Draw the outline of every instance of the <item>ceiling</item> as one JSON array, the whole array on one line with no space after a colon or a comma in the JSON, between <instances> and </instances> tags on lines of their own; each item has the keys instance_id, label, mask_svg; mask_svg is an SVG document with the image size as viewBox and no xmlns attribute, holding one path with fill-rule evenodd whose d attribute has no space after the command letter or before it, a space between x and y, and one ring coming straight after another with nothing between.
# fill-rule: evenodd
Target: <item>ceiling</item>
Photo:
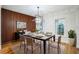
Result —
<instances>
[{"instance_id":1,"label":"ceiling","mask_svg":"<svg viewBox=\"0 0 79 59\"><path fill-rule=\"evenodd\" d=\"M38 12L37 7L37 5L3 5L2 8L3 8L17 12L29 15L33 16L37 15L37 10ZM79 7L79 6L75 5L38 5L39 7L39 14L42 16L45 14L57 11L64 10L70 8Z\"/></svg>"}]
</instances>

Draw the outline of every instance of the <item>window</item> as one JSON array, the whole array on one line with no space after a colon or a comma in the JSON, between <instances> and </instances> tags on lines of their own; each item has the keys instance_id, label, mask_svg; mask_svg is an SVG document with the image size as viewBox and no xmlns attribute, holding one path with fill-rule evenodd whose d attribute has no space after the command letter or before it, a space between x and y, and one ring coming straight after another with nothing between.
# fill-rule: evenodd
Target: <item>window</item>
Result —
<instances>
[{"instance_id":1,"label":"window","mask_svg":"<svg viewBox=\"0 0 79 59\"><path fill-rule=\"evenodd\" d=\"M36 19L36 31L41 32L42 30L42 19L43 18L39 17L37 18Z\"/></svg>"},{"instance_id":2,"label":"window","mask_svg":"<svg viewBox=\"0 0 79 59\"><path fill-rule=\"evenodd\" d=\"M64 22L63 18L61 19L56 19L55 22L56 34L60 35L64 35Z\"/></svg>"}]
</instances>

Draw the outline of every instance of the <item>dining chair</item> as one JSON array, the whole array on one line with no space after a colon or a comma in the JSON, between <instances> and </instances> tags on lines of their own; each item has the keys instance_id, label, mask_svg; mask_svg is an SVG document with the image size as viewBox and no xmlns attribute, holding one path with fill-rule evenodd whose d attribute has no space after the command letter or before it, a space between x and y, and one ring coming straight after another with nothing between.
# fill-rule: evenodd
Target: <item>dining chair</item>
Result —
<instances>
[{"instance_id":1,"label":"dining chair","mask_svg":"<svg viewBox=\"0 0 79 59\"><path fill-rule=\"evenodd\" d=\"M61 36L59 36L58 39L58 48L57 46L58 55L61 51L61 47L60 49L61 43Z\"/></svg>"},{"instance_id":2,"label":"dining chair","mask_svg":"<svg viewBox=\"0 0 79 59\"><path fill-rule=\"evenodd\" d=\"M49 54L50 52L50 48L57 49L57 53L59 54L60 50L61 38L61 36L58 36L58 41L56 42L49 42Z\"/></svg>"},{"instance_id":3,"label":"dining chair","mask_svg":"<svg viewBox=\"0 0 79 59\"><path fill-rule=\"evenodd\" d=\"M20 34L19 33L20 37L20 49L23 48L24 48L24 53L26 52L25 48L26 50L26 46L25 46L27 42L26 43L26 39L24 35Z\"/></svg>"},{"instance_id":4,"label":"dining chair","mask_svg":"<svg viewBox=\"0 0 79 59\"><path fill-rule=\"evenodd\" d=\"M51 38L48 42L48 54L50 51L50 42L53 42L53 40L51 40L56 38ZM46 32L45 35L47 36L51 36L52 34L52 32Z\"/></svg>"},{"instance_id":5,"label":"dining chair","mask_svg":"<svg viewBox=\"0 0 79 59\"><path fill-rule=\"evenodd\" d=\"M40 53L42 53L42 44L41 40L39 40L35 39L35 44L39 45L40 49ZM43 34L44 36L44 32L35 32L38 34ZM38 35L38 37L39 37L39 36Z\"/></svg>"},{"instance_id":6,"label":"dining chair","mask_svg":"<svg viewBox=\"0 0 79 59\"><path fill-rule=\"evenodd\" d=\"M53 35L52 39L49 40L51 43L56 41L55 35Z\"/></svg>"},{"instance_id":7,"label":"dining chair","mask_svg":"<svg viewBox=\"0 0 79 59\"><path fill-rule=\"evenodd\" d=\"M44 34L48 35L52 35L52 32L47 32Z\"/></svg>"},{"instance_id":8,"label":"dining chair","mask_svg":"<svg viewBox=\"0 0 79 59\"><path fill-rule=\"evenodd\" d=\"M28 53L29 50L29 53L33 53L36 47L34 43L34 40L32 38L28 37L25 36L20 34L20 49L23 48L24 53Z\"/></svg>"},{"instance_id":9,"label":"dining chair","mask_svg":"<svg viewBox=\"0 0 79 59\"><path fill-rule=\"evenodd\" d=\"M42 52L42 42L39 40L35 39L35 43L38 47L39 44L40 52L41 54Z\"/></svg>"},{"instance_id":10,"label":"dining chair","mask_svg":"<svg viewBox=\"0 0 79 59\"><path fill-rule=\"evenodd\" d=\"M27 52L30 51L32 52L30 53L34 53L39 47L41 52L40 40L39 43L39 44L34 41L37 40L29 37L26 37L27 45L26 43L26 48ZM31 42L29 42L30 39Z\"/></svg>"},{"instance_id":11,"label":"dining chair","mask_svg":"<svg viewBox=\"0 0 79 59\"><path fill-rule=\"evenodd\" d=\"M51 36L52 34L52 32L46 32L45 35L47 36ZM52 38L48 41L51 41L52 43ZM55 39L54 37L53 39Z\"/></svg>"}]
</instances>

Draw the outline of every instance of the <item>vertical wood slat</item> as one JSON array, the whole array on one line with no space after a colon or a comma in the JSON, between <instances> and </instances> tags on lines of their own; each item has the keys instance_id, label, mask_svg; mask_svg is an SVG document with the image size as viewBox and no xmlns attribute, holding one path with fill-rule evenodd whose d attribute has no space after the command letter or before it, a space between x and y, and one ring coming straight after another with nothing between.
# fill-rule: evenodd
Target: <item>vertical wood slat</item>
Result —
<instances>
[{"instance_id":1,"label":"vertical wood slat","mask_svg":"<svg viewBox=\"0 0 79 59\"><path fill-rule=\"evenodd\" d=\"M12 41L14 38L14 32L18 31L16 29L16 21L22 21L27 23L27 30L34 32L36 27L35 24L35 22L31 20L35 19L33 18L35 17L31 16L19 13L15 12L5 9L2 8L1 11L1 30L2 28L1 32L2 38L2 43L7 43L5 42Z\"/></svg>"}]
</instances>

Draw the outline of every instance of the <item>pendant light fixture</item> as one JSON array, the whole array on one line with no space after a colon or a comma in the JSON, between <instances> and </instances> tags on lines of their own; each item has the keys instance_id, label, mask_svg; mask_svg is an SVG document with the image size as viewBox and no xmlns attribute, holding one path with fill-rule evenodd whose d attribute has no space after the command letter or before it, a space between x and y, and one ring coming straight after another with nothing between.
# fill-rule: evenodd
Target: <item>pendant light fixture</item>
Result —
<instances>
[{"instance_id":1,"label":"pendant light fixture","mask_svg":"<svg viewBox=\"0 0 79 59\"><path fill-rule=\"evenodd\" d=\"M32 21L35 21L41 17L39 14L39 6L37 6L37 13L34 20Z\"/></svg>"}]
</instances>

